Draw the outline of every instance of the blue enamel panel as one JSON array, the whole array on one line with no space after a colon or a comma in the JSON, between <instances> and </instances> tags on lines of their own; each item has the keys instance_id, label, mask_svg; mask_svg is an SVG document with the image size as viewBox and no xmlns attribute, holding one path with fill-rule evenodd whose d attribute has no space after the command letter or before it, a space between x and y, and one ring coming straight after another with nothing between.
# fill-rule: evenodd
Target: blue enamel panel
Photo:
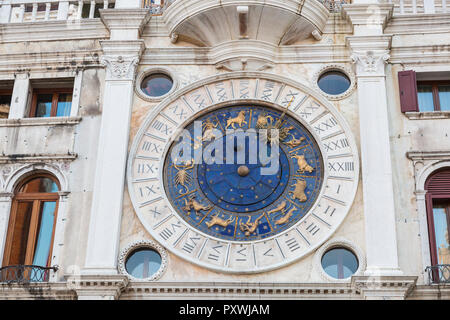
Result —
<instances>
[{"instance_id":1,"label":"blue enamel panel","mask_svg":"<svg viewBox=\"0 0 450 320\"><path fill-rule=\"evenodd\" d=\"M207 164L173 163L170 156L166 158L164 173L166 192L170 201L181 217L193 227L209 235L226 240L239 241L253 241L270 237L289 228L303 218L315 202L321 189L323 181L323 164L321 152L315 140L305 127L289 115L268 107L254 106L234 106L216 110L199 117L195 121L210 122L223 134L227 125L227 120L238 117L243 110L245 122L235 123L235 127L245 130L255 128L259 118L264 115L273 125L278 118L282 124L280 129L288 132L287 138L280 145L278 172L268 175L261 175L261 162L258 158L256 163L250 162L251 154L248 140L234 149L234 158L242 147L245 151L245 162L237 164L226 164L226 138L219 138L202 141L201 137L194 137L194 122L185 126L192 136L191 153L201 142L204 150L212 143L223 147L224 163ZM293 193L299 183L304 185L304 199L300 200ZM303 156L310 170L300 170L298 161L293 155ZM245 167L245 174L239 173L239 167ZM180 176L184 177L184 184L180 182ZM283 210L275 211L275 209L284 206ZM202 207L196 212L195 205ZM168 156L174 147L175 143L170 148Z\"/></svg>"}]
</instances>

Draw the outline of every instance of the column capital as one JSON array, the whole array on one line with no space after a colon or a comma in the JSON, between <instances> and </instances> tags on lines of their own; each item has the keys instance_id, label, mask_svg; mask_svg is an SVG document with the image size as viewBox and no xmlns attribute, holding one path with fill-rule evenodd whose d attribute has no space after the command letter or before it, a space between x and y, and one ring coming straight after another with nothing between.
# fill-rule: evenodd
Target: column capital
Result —
<instances>
[{"instance_id":1,"label":"column capital","mask_svg":"<svg viewBox=\"0 0 450 320\"><path fill-rule=\"evenodd\" d=\"M100 60L101 64L105 66L107 71L106 80L111 81L117 80L124 81L122 80L134 81L136 68L140 60L142 54L145 48L145 44L142 40L130 41L110 41L101 41L104 54Z\"/></svg>"},{"instance_id":2,"label":"column capital","mask_svg":"<svg viewBox=\"0 0 450 320\"><path fill-rule=\"evenodd\" d=\"M389 52L390 52L392 37L391 35L384 35L382 36L350 36L346 38L347 45L350 49L351 53L351 59L354 64L356 64L356 73L357 77L372 77L374 76L381 77L385 76L385 65L390 58Z\"/></svg>"}]
</instances>

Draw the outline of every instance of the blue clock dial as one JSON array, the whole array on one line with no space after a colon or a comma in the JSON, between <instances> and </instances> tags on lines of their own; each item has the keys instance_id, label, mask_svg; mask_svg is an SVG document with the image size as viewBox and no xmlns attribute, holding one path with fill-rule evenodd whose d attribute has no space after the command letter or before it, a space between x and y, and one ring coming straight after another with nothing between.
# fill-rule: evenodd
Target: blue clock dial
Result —
<instances>
[{"instance_id":1,"label":"blue clock dial","mask_svg":"<svg viewBox=\"0 0 450 320\"><path fill-rule=\"evenodd\" d=\"M314 204L320 192L323 181L323 162L320 150L314 138L303 125L287 113L266 107L258 106L233 106L212 111L194 120L202 122L201 135L195 129L194 121L185 127L192 137L189 142L183 141L194 155L196 150L210 150L214 146L215 150L209 155L215 158L215 162L172 159L171 154L178 142L172 143L165 162L164 173L164 182L168 198L181 217L197 230L220 239L245 242L268 238L286 230L301 220ZM259 137L260 129L279 129L279 148L278 165L269 173L261 171L271 165L263 161L255 153L259 155L261 144L257 144L257 149L252 149L249 137L243 140L233 139L231 152L227 153L227 144L231 141L225 137L226 130L240 129L233 134L253 132ZM275 138L270 135L266 148L269 156L278 145L272 143ZM225 157L230 155L234 157L230 160Z\"/></svg>"}]
</instances>

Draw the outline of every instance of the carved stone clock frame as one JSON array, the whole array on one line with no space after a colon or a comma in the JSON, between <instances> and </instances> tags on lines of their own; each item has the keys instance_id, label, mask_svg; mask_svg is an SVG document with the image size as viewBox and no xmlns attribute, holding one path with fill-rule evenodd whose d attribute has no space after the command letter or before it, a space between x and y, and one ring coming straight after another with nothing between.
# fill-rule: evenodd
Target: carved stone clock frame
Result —
<instances>
[{"instance_id":1,"label":"carved stone clock frame","mask_svg":"<svg viewBox=\"0 0 450 320\"><path fill-rule=\"evenodd\" d=\"M228 273L255 273L272 270L294 262L312 252L329 239L343 221L353 203L359 180L359 160L356 144L352 133L345 120L328 100L320 94L290 79L266 73L254 72L233 72L221 75L216 75L194 83L170 95L149 113L135 137L129 154L127 172L128 188L134 208L140 220L152 237L172 253L188 261L212 270ZM242 242L230 241L213 237L195 229L182 219L167 198L163 181L164 162L169 148L180 129L199 116L217 108L243 104L269 106L275 109L282 110L292 101L287 112L310 132L319 146L323 157L324 171L322 188L316 201L306 215L289 229L266 239ZM142 191L150 188L153 192L149 193ZM164 134L159 129L165 127Z\"/></svg>"}]
</instances>

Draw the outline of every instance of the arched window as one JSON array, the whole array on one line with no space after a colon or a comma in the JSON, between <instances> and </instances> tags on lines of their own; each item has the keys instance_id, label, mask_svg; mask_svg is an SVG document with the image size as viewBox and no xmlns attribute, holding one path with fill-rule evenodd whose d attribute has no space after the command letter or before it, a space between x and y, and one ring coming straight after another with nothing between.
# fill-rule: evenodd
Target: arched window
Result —
<instances>
[{"instance_id":1,"label":"arched window","mask_svg":"<svg viewBox=\"0 0 450 320\"><path fill-rule=\"evenodd\" d=\"M427 190L426 199L429 237L430 242L431 260L432 266L443 265L450 265L450 243L449 239L450 229L450 168L444 168L433 173L427 180L425 184L425 189Z\"/></svg>"},{"instance_id":2,"label":"arched window","mask_svg":"<svg viewBox=\"0 0 450 320\"><path fill-rule=\"evenodd\" d=\"M45 267L50 265L57 212L60 186L56 179L52 175L45 173L39 173L26 178L16 188L12 204L5 249L3 262L3 266L24 265L31 265Z\"/></svg>"}]
</instances>

